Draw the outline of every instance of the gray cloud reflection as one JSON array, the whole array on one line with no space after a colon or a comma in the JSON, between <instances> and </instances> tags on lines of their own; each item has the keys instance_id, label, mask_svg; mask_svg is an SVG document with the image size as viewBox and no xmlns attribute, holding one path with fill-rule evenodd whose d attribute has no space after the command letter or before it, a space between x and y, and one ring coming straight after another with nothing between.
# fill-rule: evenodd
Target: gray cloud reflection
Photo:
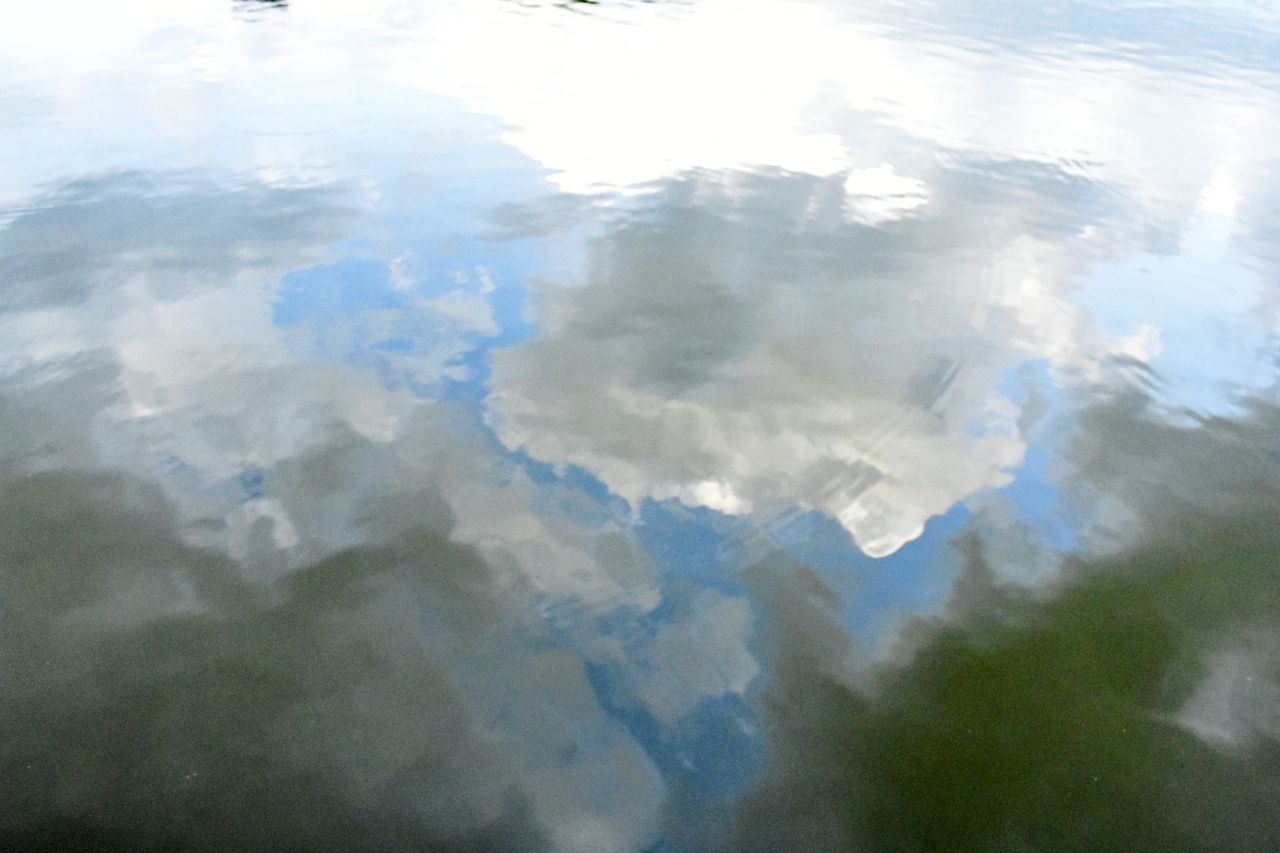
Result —
<instances>
[{"instance_id":1,"label":"gray cloud reflection","mask_svg":"<svg viewBox=\"0 0 1280 853\"><path fill-rule=\"evenodd\" d=\"M78 180L36 198L30 205L6 217L0 235L0 275L7 283L0 295L0 311L27 310L83 303L96 288L126 290L131 283L142 281L150 298L172 301L195 290L225 286L238 274L264 274L289 268L306 257L281 253L290 246L318 247L342 234L355 219L354 198L332 186L295 188L254 185L225 188L167 177L161 179L143 174L113 174Z\"/></svg>"},{"instance_id":2,"label":"gray cloud reflection","mask_svg":"<svg viewBox=\"0 0 1280 853\"><path fill-rule=\"evenodd\" d=\"M553 463L581 465L630 502L669 498L726 512L767 517L795 505L820 510L840 520L864 551L877 556L891 553L920 534L926 520L976 492L1006 483L1025 450L1017 405L997 390L1007 373L1037 358L1064 370L1092 372L1111 346L1068 299L1074 275L1124 233L1100 234L1123 207L1103 187L1046 167L1011 162L929 172L929 198L872 225L850 216L850 180L788 174L698 173L660 185L594 241L585 283L540 285L536 312L540 338L496 355L490 406L496 431L505 442Z\"/></svg>"},{"instance_id":3,"label":"gray cloud reflection","mask_svg":"<svg viewBox=\"0 0 1280 853\"><path fill-rule=\"evenodd\" d=\"M308 363L271 319L274 281L291 266L317 262L349 221L341 192L144 192L133 177L45 197L10 223L7 239L22 239L20 300L6 306L7 361L0 382L0 617L5 625L1 770L12 793L0 807L6 846L61 847L87 838L137 849L198 848L216 842L249 849L315 848L632 850L649 842L659 823L664 788L649 758L623 725L601 710L577 649L558 635L548 612L565 603L585 611L646 613L657 601L648 559L618 522L605 515L586 523L558 505L478 431L459 406L431 405L348 365ZM304 197L307 211L294 229L287 225ZM65 219L51 212L71 196ZM113 238L112 222L132 223ZM39 231L42 217L61 226Z\"/></svg>"}]
</instances>

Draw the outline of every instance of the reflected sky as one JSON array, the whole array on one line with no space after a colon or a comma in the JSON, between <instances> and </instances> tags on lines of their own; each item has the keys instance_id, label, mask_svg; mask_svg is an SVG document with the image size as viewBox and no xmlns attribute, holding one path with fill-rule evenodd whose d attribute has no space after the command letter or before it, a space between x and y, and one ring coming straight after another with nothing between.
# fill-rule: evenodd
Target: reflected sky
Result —
<instances>
[{"instance_id":1,"label":"reflected sky","mask_svg":"<svg viewBox=\"0 0 1280 853\"><path fill-rule=\"evenodd\" d=\"M1280 516L1280 162L1277 155L1280 18L1264 5L1240 2L1010 4L704 0L642 3L146 0L127 7L21 4L0 33L0 746L0 846L29 849L296 849L617 851L919 849L1275 849L1280 843L1280 589L1274 519Z\"/></svg>"}]
</instances>

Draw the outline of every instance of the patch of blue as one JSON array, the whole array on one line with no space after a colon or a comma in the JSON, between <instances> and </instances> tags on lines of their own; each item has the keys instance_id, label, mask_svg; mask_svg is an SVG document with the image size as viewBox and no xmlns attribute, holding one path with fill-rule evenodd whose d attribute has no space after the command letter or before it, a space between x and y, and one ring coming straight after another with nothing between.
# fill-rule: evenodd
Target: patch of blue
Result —
<instances>
[{"instance_id":1,"label":"patch of blue","mask_svg":"<svg viewBox=\"0 0 1280 853\"><path fill-rule=\"evenodd\" d=\"M411 351L414 347L414 342L406 338L395 338L377 342L370 345L371 349L390 352L398 352L402 353Z\"/></svg>"},{"instance_id":2,"label":"patch of blue","mask_svg":"<svg viewBox=\"0 0 1280 853\"><path fill-rule=\"evenodd\" d=\"M636 536L665 576L682 575L686 577L700 577L717 568L719 547L722 537L693 510L681 507L677 512L670 507L651 500L644 503L641 510L641 522L636 529Z\"/></svg>"},{"instance_id":3,"label":"patch of blue","mask_svg":"<svg viewBox=\"0 0 1280 853\"><path fill-rule=\"evenodd\" d=\"M676 757L681 763L684 775L696 791L714 799L727 799L743 794L763 768L765 751L762 739L755 735L755 715L742 696L730 694L702 701L693 711L680 720L675 728L673 743L680 745Z\"/></svg>"},{"instance_id":4,"label":"patch of blue","mask_svg":"<svg viewBox=\"0 0 1280 853\"><path fill-rule=\"evenodd\" d=\"M252 467L241 472L237 479L246 496L246 500L258 499L264 496L265 471L259 467Z\"/></svg>"},{"instance_id":5,"label":"patch of blue","mask_svg":"<svg viewBox=\"0 0 1280 853\"><path fill-rule=\"evenodd\" d=\"M587 663L586 675L600 705L612 716L622 722L648 755L664 778L675 781L688 795L720 800L733 798L745 792L759 775L764 763L764 745L755 732L755 713L744 699L733 694L705 700L673 726L665 726L651 715L632 694L628 683L612 665Z\"/></svg>"},{"instance_id":6,"label":"patch of blue","mask_svg":"<svg viewBox=\"0 0 1280 853\"><path fill-rule=\"evenodd\" d=\"M403 307L403 298L396 298L390 284L387 267L379 262L360 259L344 259L334 263L288 273L282 279L280 293L273 307L274 323L284 326L295 325L304 321L317 322L344 320L359 312L374 309L391 309Z\"/></svg>"},{"instance_id":7,"label":"patch of blue","mask_svg":"<svg viewBox=\"0 0 1280 853\"><path fill-rule=\"evenodd\" d=\"M565 484L596 500L603 502L608 502L621 499L614 495L601 480L582 467L575 465L567 465L561 477L561 481Z\"/></svg>"},{"instance_id":8,"label":"patch of blue","mask_svg":"<svg viewBox=\"0 0 1280 853\"><path fill-rule=\"evenodd\" d=\"M814 511L797 513L770 529L771 542L791 559L814 569L841 601L842 621L858 642L871 649L905 614L932 612L945 603L958 569L957 555L949 543L966 527L973 513L964 505L959 503L946 513L928 520L922 535L889 556L877 558L868 556L860 550L846 529L830 516Z\"/></svg>"},{"instance_id":9,"label":"patch of blue","mask_svg":"<svg viewBox=\"0 0 1280 853\"><path fill-rule=\"evenodd\" d=\"M559 481L559 476L552 464L535 459L522 450L507 450L499 445L502 453L521 467L533 482L544 485Z\"/></svg>"},{"instance_id":10,"label":"patch of blue","mask_svg":"<svg viewBox=\"0 0 1280 853\"><path fill-rule=\"evenodd\" d=\"M625 518L630 516L630 507L624 499L616 495L598 478L585 469L575 465L567 465L560 471L553 465L531 457L522 449L512 450L504 446L487 426L481 426L491 441L493 452L519 466L532 482L542 486L558 486L572 491L599 506L601 510L600 518ZM477 406L476 412L483 412L483 406ZM479 402L483 403L483 394Z\"/></svg>"},{"instance_id":11,"label":"patch of blue","mask_svg":"<svg viewBox=\"0 0 1280 853\"><path fill-rule=\"evenodd\" d=\"M464 353L452 363L462 368L466 378L461 380L446 378L438 385L438 393L433 395L429 389L422 389L418 392L420 396L435 396L444 401L463 402L478 406L483 402L488 392L488 381L490 373L490 347L482 344Z\"/></svg>"},{"instance_id":12,"label":"patch of blue","mask_svg":"<svg viewBox=\"0 0 1280 853\"><path fill-rule=\"evenodd\" d=\"M1028 448L1023 463L1013 481L1002 490L1010 500L1020 521L1036 530L1041 540L1059 552L1064 553L1078 547L1079 539L1075 527L1065 513L1060 490L1053 483L1050 475L1051 455L1041 447L1033 445Z\"/></svg>"}]
</instances>

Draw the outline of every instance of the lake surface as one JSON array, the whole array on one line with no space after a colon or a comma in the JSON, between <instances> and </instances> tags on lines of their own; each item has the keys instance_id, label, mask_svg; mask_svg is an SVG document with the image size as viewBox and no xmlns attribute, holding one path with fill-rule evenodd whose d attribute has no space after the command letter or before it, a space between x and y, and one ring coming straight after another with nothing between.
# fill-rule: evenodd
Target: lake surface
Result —
<instances>
[{"instance_id":1,"label":"lake surface","mask_svg":"<svg viewBox=\"0 0 1280 853\"><path fill-rule=\"evenodd\" d=\"M18 850L876 851L1280 850L1280 9L1248 0L1025 3L696 0L646 2L79 0L10 5L0 41L0 847Z\"/></svg>"}]
</instances>

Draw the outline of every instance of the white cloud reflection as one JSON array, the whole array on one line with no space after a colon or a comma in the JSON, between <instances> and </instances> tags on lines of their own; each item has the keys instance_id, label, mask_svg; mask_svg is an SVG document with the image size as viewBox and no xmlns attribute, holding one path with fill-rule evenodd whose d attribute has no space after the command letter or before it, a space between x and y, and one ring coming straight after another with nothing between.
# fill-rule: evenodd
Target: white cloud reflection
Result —
<instances>
[{"instance_id":1,"label":"white cloud reflection","mask_svg":"<svg viewBox=\"0 0 1280 853\"><path fill-rule=\"evenodd\" d=\"M934 170L930 202L917 206L915 218L874 228L847 220L848 197L840 177L818 180L795 175L729 176L701 173L671 182L595 243L586 284L540 287L537 316L540 338L497 355L490 403L495 427L503 440L544 460L585 467L634 505L647 498L668 499L766 519L795 505L823 511L842 522L865 553L883 557L920 535L926 520L976 492L1005 484L1026 450L1017 406L997 389L1003 377L1030 360L1043 360L1060 370L1095 368L1111 349L1066 297L1083 256L1104 252L1106 243L1085 228L1105 190L1020 164L993 164L984 170ZM1056 207L1063 218L1044 226L1035 220L1041 207Z\"/></svg>"}]
</instances>

